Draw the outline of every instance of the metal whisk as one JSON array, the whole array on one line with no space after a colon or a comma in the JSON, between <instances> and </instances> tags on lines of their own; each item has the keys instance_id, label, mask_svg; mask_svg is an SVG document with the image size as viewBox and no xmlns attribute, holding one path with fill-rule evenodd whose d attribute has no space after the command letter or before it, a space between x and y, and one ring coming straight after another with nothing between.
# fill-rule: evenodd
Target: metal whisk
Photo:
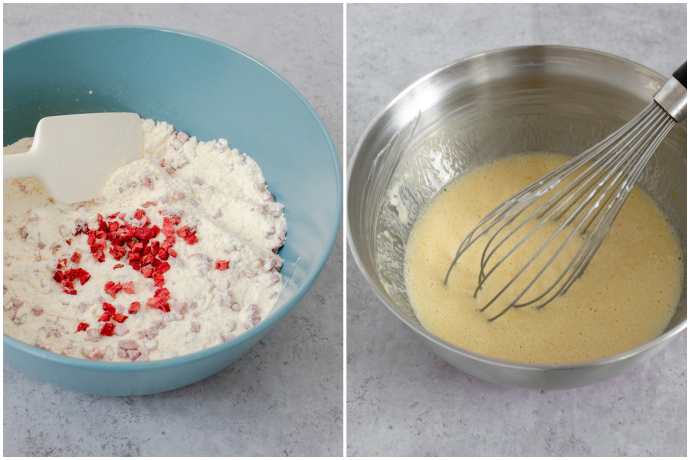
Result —
<instances>
[{"instance_id":1,"label":"metal whisk","mask_svg":"<svg viewBox=\"0 0 690 460\"><path fill-rule=\"evenodd\" d=\"M575 280L582 274L597 251L649 159L670 130L685 119L687 110L686 67L685 62L654 96L652 103L633 119L607 138L521 191L490 212L463 240L448 270L444 283L448 283L451 272L460 258L478 238L487 237L488 242L482 252L478 284L474 293L475 297L487 280L522 245L531 238L549 221L558 228L545 238L545 242L480 311L484 311L501 298L520 277L529 273L526 284L519 283L511 292L518 292L520 287L525 286L499 313L488 319L492 322L512 308L521 308L531 305L541 308L568 290ZM568 245L576 253L550 286L534 295L526 294ZM557 248L551 257L547 247ZM517 241L513 246L507 245L508 240ZM542 262L528 269L538 259Z\"/></svg>"}]
</instances>

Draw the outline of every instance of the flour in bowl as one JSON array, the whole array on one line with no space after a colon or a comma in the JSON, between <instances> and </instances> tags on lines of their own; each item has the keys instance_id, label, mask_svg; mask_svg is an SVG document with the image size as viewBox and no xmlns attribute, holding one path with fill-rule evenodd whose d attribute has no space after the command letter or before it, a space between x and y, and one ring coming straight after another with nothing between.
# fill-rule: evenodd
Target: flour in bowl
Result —
<instances>
[{"instance_id":1,"label":"flour in bowl","mask_svg":"<svg viewBox=\"0 0 690 460\"><path fill-rule=\"evenodd\" d=\"M275 307L282 285L282 258L276 253L285 243L287 227L282 205L269 193L259 166L250 157L228 147L227 140L200 142L166 123L143 120L144 158L121 168L111 175L96 200L69 205L55 202L37 180L29 178L4 182L4 266L3 285L4 333L23 342L66 356L112 361L143 361L164 359L199 351L225 342L257 325ZM23 139L4 149L4 155L28 151L32 139Z\"/></svg>"}]
</instances>

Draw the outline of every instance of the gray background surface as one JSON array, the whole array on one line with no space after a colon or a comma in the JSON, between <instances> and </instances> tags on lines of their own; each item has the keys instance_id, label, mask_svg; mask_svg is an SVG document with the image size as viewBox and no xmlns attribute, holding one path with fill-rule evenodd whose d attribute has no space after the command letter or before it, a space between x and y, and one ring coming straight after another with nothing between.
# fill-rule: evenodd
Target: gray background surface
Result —
<instances>
[{"instance_id":1,"label":"gray background surface","mask_svg":"<svg viewBox=\"0 0 690 460\"><path fill-rule=\"evenodd\" d=\"M396 455L439 456L548 456L607 456L638 455L685 456L687 452L687 337L685 333L645 365L624 376L587 388L542 394L538 392L507 388L474 379L434 356L379 302L361 275L351 255L347 257L347 454L353 456L392 456ZM347 6L347 149L348 159L369 122L394 97L420 77L454 60L487 50L527 44L560 44L593 48L626 57L668 76L687 58L687 5L556 5L542 4L462 5L358 5Z\"/></svg>"},{"instance_id":2,"label":"gray background surface","mask_svg":"<svg viewBox=\"0 0 690 460\"><path fill-rule=\"evenodd\" d=\"M167 393L142 397L113 397L91 396L60 389L32 378L4 364L4 455L14 456L340 456L342 452L342 384L342 308L343 244L341 231L331 255L313 287L291 312L260 342L241 359L219 373L199 383ZM37 36L71 28L104 25L153 25L188 31L225 42L253 56L281 74L301 92L321 116L342 159L343 94L343 50L342 5L4 5L4 48Z\"/></svg>"}]
</instances>

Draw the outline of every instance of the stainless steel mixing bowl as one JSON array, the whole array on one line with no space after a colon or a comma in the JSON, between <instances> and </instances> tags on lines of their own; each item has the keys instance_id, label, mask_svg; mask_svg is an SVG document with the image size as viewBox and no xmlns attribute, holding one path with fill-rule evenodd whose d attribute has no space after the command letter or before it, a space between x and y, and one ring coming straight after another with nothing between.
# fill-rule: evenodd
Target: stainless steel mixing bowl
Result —
<instances>
[{"instance_id":1,"label":"stainless steel mixing bowl","mask_svg":"<svg viewBox=\"0 0 690 460\"><path fill-rule=\"evenodd\" d=\"M631 61L598 51L563 46L531 46L491 51L460 60L427 75L406 89L378 114L362 136L350 164L348 176L348 194L349 244L360 270L381 301L435 353L452 365L476 377L502 385L543 390L565 389L590 385L622 374L651 358L686 328L687 318L685 275L680 303L667 329L660 337L629 351L592 361L549 365L512 362L481 355L450 344L424 329L411 308L404 285L403 266L405 243L420 210L443 185L465 171L501 157L519 152L544 151L578 154L605 137L634 116L652 100L652 96L667 78ZM687 261L686 234L687 209L686 192L686 122L674 128L648 164L640 182L666 212L676 229L682 244L683 258Z\"/></svg>"}]
</instances>

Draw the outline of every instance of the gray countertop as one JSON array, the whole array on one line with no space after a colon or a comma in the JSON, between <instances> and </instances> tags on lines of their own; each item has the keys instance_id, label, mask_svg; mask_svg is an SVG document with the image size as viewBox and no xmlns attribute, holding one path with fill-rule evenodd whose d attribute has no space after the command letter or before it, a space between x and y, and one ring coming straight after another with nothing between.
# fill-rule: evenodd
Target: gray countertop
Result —
<instances>
[{"instance_id":1,"label":"gray countertop","mask_svg":"<svg viewBox=\"0 0 690 460\"><path fill-rule=\"evenodd\" d=\"M379 302L361 275L350 253L347 257L347 453L351 456L548 456L683 456L687 455L687 337L685 332L649 362L625 375L591 387L546 393L507 388L481 381L454 368L426 350L418 339ZM560 44L593 48L626 57L668 76L686 59L686 5L504 4L383 5L352 4L347 6L347 149L348 159L369 122L392 99L414 81L433 70L465 56L492 49L529 44ZM677 40L670 39L667 32L672 30Z\"/></svg>"},{"instance_id":2,"label":"gray countertop","mask_svg":"<svg viewBox=\"0 0 690 460\"><path fill-rule=\"evenodd\" d=\"M343 448L342 305L343 246L342 231L322 273L306 296L271 332L241 359L207 380L175 391L143 397L104 397L75 393L38 381L5 364L3 380L4 456L340 456ZM67 5L5 4L4 9L4 48L47 33L78 27L106 25L153 25L188 31L225 42L253 56L284 76L303 94L321 116L342 159L343 8L340 4L318 5Z\"/></svg>"}]
</instances>

